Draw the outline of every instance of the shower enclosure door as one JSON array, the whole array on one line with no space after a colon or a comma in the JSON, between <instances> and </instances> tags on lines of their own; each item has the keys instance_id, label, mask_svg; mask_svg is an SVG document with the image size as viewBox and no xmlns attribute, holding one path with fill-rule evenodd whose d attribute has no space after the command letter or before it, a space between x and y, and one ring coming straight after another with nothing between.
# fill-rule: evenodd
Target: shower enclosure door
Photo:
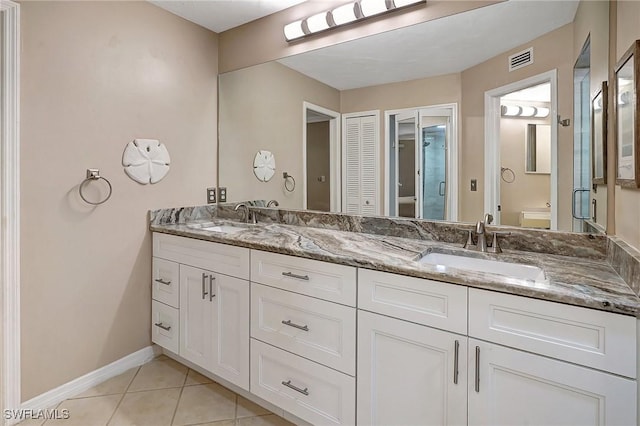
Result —
<instances>
[{"instance_id":1,"label":"shower enclosure door","mask_svg":"<svg viewBox=\"0 0 640 426\"><path fill-rule=\"evenodd\" d=\"M420 181L420 194L419 217L434 220L445 220L447 217L448 183L446 178L447 174L447 148L449 140L451 122L450 109L420 109L420 134L421 142L419 148L419 156L421 176L418 176Z\"/></svg>"}]
</instances>

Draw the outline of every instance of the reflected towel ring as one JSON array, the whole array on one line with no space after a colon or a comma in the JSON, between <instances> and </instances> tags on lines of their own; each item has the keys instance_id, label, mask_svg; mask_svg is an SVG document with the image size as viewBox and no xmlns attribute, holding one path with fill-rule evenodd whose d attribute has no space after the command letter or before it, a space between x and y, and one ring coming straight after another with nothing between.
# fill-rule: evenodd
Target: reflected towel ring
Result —
<instances>
[{"instance_id":1,"label":"reflected towel ring","mask_svg":"<svg viewBox=\"0 0 640 426\"><path fill-rule=\"evenodd\" d=\"M501 167L501 177L504 182L508 183L512 183L514 182L516 177L514 172L511 168ZM510 175L510 177L505 177L505 175L508 176Z\"/></svg>"},{"instance_id":2,"label":"reflected towel ring","mask_svg":"<svg viewBox=\"0 0 640 426\"><path fill-rule=\"evenodd\" d=\"M284 182L285 189L289 192L293 192L295 189L296 183L294 178L286 172L283 172L283 177L285 180L285 184ZM291 189L289 183L289 178L292 182L291 187Z\"/></svg>"},{"instance_id":3,"label":"reflected towel ring","mask_svg":"<svg viewBox=\"0 0 640 426\"><path fill-rule=\"evenodd\" d=\"M83 201L89 204L94 205L99 205L105 203L111 197L112 193L112 186L110 182L105 178L99 175L99 169L87 169L86 175L86 179L82 181L82 182L79 186L79 194ZM94 202L90 201L84 196L83 192L83 188L85 184L91 181L96 181L101 179L103 180L108 184L109 191L105 199L98 202Z\"/></svg>"}]
</instances>

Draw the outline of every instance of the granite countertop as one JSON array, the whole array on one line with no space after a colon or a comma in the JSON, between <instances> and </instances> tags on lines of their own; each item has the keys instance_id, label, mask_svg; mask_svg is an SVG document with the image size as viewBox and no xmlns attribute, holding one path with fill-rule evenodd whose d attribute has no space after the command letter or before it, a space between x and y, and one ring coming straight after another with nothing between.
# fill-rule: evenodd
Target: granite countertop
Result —
<instances>
[{"instance_id":1,"label":"granite countertop","mask_svg":"<svg viewBox=\"0 0 640 426\"><path fill-rule=\"evenodd\" d=\"M202 223L150 225L151 231L187 237L318 260L446 282L590 308L627 315L640 316L640 300L625 281L618 275L607 261L511 250L505 250L500 254L480 253L463 249L458 245L440 242L272 223L252 225L226 220L216 220L215 223L240 226L241 231L225 234L201 229ZM436 266L417 262L415 258L429 250L441 253L462 254L469 256L525 264L540 267L545 271L548 281L538 281L517 279L502 275Z\"/></svg>"}]
</instances>

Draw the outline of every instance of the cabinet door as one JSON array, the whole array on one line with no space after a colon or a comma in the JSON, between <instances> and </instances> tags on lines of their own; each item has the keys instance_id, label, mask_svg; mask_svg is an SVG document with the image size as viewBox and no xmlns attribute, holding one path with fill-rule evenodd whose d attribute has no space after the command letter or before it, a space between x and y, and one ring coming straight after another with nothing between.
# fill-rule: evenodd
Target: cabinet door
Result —
<instances>
[{"instance_id":1,"label":"cabinet door","mask_svg":"<svg viewBox=\"0 0 640 426\"><path fill-rule=\"evenodd\" d=\"M214 303L212 372L246 390L249 388L249 282L221 274L214 274L213 289L213 299Z\"/></svg>"},{"instance_id":2,"label":"cabinet door","mask_svg":"<svg viewBox=\"0 0 640 426\"><path fill-rule=\"evenodd\" d=\"M475 340L469 338L469 425L578 425L582 426L597 425L636 425L636 381L545 357Z\"/></svg>"},{"instance_id":3,"label":"cabinet door","mask_svg":"<svg viewBox=\"0 0 640 426\"><path fill-rule=\"evenodd\" d=\"M210 371L212 366L213 346L212 340L213 336L214 306L210 296L210 289L211 283L210 278L212 274L208 271L180 264L180 348L179 355L205 369Z\"/></svg>"},{"instance_id":4,"label":"cabinet door","mask_svg":"<svg viewBox=\"0 0 640 426\"><path fill-rule=\"evenodd\" d=\"M466 366L467 337L367 312L358 311L357 418L360 425L461 425L467 422L467 389Z\"/></svg>"}]
</instances>

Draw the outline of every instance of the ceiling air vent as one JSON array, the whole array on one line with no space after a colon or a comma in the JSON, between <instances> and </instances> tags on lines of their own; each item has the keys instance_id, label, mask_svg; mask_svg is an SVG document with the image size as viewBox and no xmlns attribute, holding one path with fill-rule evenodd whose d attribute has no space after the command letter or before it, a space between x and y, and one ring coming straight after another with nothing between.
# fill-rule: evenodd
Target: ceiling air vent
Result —
<instances>
[{"instance_id":1,"label":"ceiling air vent","mask_svg":"<svg viewBox=\"0 0 640 426\"><path fill-rule=\"evenodd\" d=\"M533 63L533 47L530 48L512 55L508 59L508 64L509 72L513 71L520 68L527 66Z\"/></svg>"}]
</instances>

